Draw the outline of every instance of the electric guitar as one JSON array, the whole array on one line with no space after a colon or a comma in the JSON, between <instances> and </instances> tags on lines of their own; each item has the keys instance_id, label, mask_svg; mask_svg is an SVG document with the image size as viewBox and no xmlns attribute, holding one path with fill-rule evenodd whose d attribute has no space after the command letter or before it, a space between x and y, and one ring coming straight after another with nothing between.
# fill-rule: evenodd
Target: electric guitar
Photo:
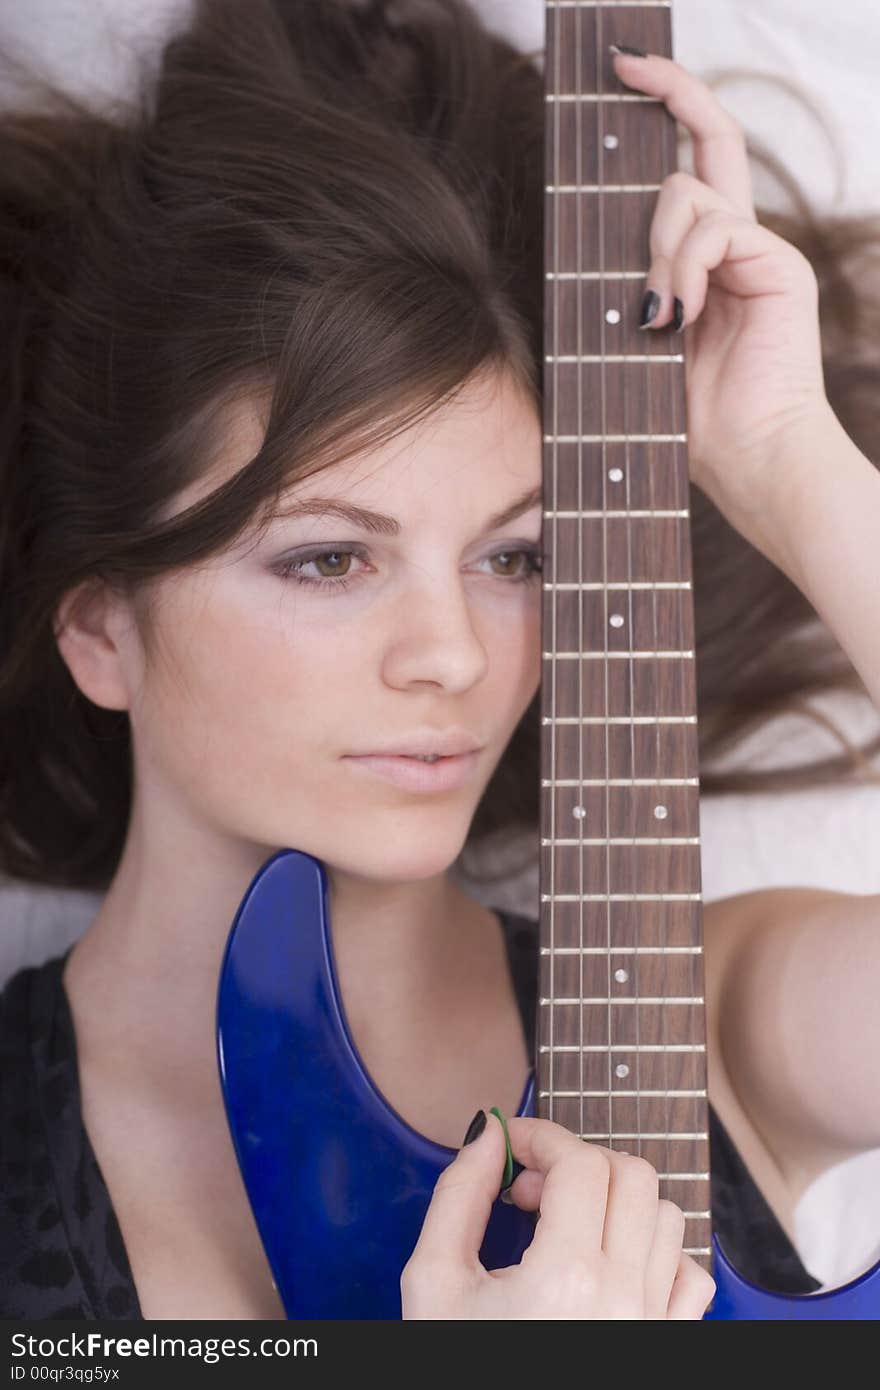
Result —
<instances>
[{"instance_id":1,"label":"electric guitar","mask_svg":"<svg viewBox=\"0 0 880 1390\"><path fill-rule=\"evenodd\" d=\"M834 1292L794 1296L763 1291L737 1275L711 1231L703 982L697 721L684 360L680 337L636 331L648 260L648 233L660 184L676 166L676 124L661 101L625 90L613 71L609 42L635 43L648 52L671 54L671 5L546 0L545 311L540 842L537 1052L517 1113L554 1119L588 1141L643 1154L661 1174L661 1191L686 1213L685 1249L712 1270L718 1289L707 1319L871 1319L880 1316L880 1266ZM229 935L217 990L217 1051L226 1112L245 1186L288 1318L393 1319L401 1317L399 1276L417 1241L435 1183L456 1152L419 1135L387 1102L364 1067L348 1027L335 971L326 876L320 860L288 848L264 863L241 902ZM535 1214L495 1201L480 1254L488 1269L517 1263L533 1237Z\"/></svg>"}]
</instances>

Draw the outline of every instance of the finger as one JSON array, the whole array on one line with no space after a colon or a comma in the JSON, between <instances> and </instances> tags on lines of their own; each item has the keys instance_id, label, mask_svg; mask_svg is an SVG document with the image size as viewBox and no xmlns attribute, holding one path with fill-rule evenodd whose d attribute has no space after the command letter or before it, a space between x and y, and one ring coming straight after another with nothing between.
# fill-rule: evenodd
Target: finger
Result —
<instances>
[{"instance_id":1,"label":"finger","mask_svg":"<svg viewBox=\"0 0 880 1390\"><path fill-rule=\"evenodd\" d=\"M514 1158L525 1167L544 1175L540 1198L540 1215L535 1235L526 1254L531 1259L561 1261L586 1251L599 1252L603 1232L610 1171L609 1155L597 1146L587 1144L555 1121L516 1117L507 1122Z\"/></svg>"},{"instance_id":2,"label":"finger","mask_svg":"<svg viewBox=\"0 0 880 1390\"><path fill-rule=\"evenodd\" d=\"M647 1319L665 1320L672 1290L679 1268L685 1231L685 1217L680 1208L670 1201L662 1200L658 1203L653 1238L645 1269L645 1310Z\"/></svg>"},{"instance_id":3,"label":"finger","mask_svg":"<svg viewBox=\"0 0 880 1390\"><path fill-rule=\"evenodd\" d=\"M699 217L678 248L670 270L671 292L681 300L684 308L682 327L697 318L704 308L712 270L718 270L717 282L721 288L736 296L754 298L786 294L813 275L809 264L797 249L761 225L719 209L710 211Z\"/></svg>"},{"instance_id":4,"label":"finger","mask_svg":"<svg viewBox=\"0 0 880 1390\"><path fill-rule=\"evenodd\" d=\"M666 1315L668 1320L698 1320L702 1318L714 1295L716 1286L713 1278L688 1255L682 1254L672 1289Z\"/></svg>"},{"instance_id":5,"label":"finger","mask_svg":"<svg viewBox=\"0 0 880 1390\"><path fill-rule=\"evenodd\" d=\"M728 201L689 174L678 171L664 180L657 198L649 234L650 266L644 283L659 295L660 303L648 328L665 327L672 317L674 296L681 298L678 281L674 279L674 267L683 243L701 218L714 211L737 215Z\"/></svg>"},{"instance_id":6,"label":"finger","mask_svg":"<svg viewBox=\"0 0 880 1390\"><path fill-rule=\"evenodd\" d=\"M753 187L744 134L741 126L725 109L711 90L701 79L674 61L661 55L651 54L644 59L616 54L613 59L616 74L625 84L664 101L670 113L685 125L693 139L694 166L697 177L730 202L744 216L755 218Z\"/></svg>"},{"instance_id":7,"label":"finger","mask_svg":"<svg viewBox=\"0 0 880 1390\"><path fill-rule=\"evenodd\" d=\"M501 1122L490 1111L485 1128L478 1138L462 1148L438 1178L411 1260L479 1264L479 1255L493 1203L498 1195L506 1158L506 1147Z\"/></svg>"},{"instance_id":8,"label":"finger","mask_svg":"<svg viewBox=\"0 0 880 1390\"><path fill-rule=\"evenodd\" d=\"M523 1169L517 1176L506 1191L500 1194L501 1201L516 1206L525 1211L535 1211L539 1210L544 1181L544 1175L534 1170Z\"/></svg>"},{"instance_id":9,"label":"finger","mask_svg":"<svg viewBox=\"0 0 880 1390\"><path fill-rule=\"evenodd\" d=\"M657 1215L659 1180L656 1170L645 1160L636 1156L610 1152L610 1178L602 1245L607 1255L619 1265L632 1265L634 1274L640 1278L653 1241Z\"/></svg>"}]
</instances>

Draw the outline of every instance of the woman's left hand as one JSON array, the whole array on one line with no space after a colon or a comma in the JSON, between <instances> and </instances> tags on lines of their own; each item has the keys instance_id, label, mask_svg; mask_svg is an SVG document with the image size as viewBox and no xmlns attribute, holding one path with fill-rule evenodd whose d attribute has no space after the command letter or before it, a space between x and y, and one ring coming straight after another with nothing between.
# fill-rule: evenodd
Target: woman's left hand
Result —
<instances>
[{"instance_id":1,"label":"woman's left hand","mask_svg":"<svg viewBox=\"0 0 880 1390\"><path fill-rule=\"evenodd\" d=\"M695 177L680 171L669 175L661 185L650 231L650 267L645 286L660 295L659 311L645 332L665 328L673 321L673 297L680 299L684 310L688 448L691 478L745 537L774 558L776 546L768 529L778 524L786 487L798 481L780 476L780 459L792 469L802 440L808 451L819 427L840 427L825 394L821 357L817 278L808 260L797 248L757 222L743 131L702 81L672 60L655 54L642 59L616 54L613 59L618 77L625 85L659 98L693 136Z\"/></svg>"}]
</instances>

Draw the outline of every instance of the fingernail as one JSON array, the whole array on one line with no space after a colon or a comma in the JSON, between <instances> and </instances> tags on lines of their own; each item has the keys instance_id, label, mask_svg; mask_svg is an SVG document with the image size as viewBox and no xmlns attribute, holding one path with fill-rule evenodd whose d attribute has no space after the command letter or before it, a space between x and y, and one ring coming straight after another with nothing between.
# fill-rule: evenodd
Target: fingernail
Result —
<instances>
[{"instance_id":1,"label":"fingernail","mask_svg":"<svg viewBox=\"0 0 880 1390\"><path fill-rule=\"evenodd\" d=\"M487 1116L484 1110L480 1109L475 1114L467 1129L462 1145L464 1147L479 1137L485 1128L487 1123Z\"/></svg>"},{"instance_id":2,"label":"fingernail","mask_svg":"<svg viewBox=\"0 0 880 1390\"><path fill-rule=\"evenodd\" d=\"M673 302L674 312L672 323L674 331L681 331L684 317L684 310L682 301L679 298L675 297Z\"/></svg>"},{"instance_id":3,"label":"fingernail","mask_svg":"<svg viewBox=\"0 0 880 1390\"><path fill-rule=\"evenodd\" d=\"M658 312L660 304L660 297L655 291L648 289L645 294L642 302L639 328L644 328L652 322L656 316Z\"/></svg>"},{"instance_id":4,"label":"fingernail","mask_svg":"<svg viewBox=\"0 0 880 1390\"><path fill-rule=\"evenodd\" d=\"M632 56L643 58L647 56L645 52L636 47L628 45L611 43L609 46L610 51L614 53L620 53Z\"/></svg>"}]
</instances>

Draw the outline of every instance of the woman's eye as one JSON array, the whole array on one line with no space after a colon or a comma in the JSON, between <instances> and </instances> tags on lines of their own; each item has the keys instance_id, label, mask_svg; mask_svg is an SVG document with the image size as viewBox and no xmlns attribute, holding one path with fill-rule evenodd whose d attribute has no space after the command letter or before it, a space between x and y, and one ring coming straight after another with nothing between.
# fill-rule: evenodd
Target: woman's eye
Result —
<instances>
[{"instance_id":1,"label":"woman's eye","mask_svg":"<svg viewBox=\"0 0 880 1390\"><path fill-rule=\"evenodd\" d=\"M364 552L351 548L335 548L291 556L274 570L281 578L307 588L331 590L345 590L354 582L360 582L359 571L352 572L351 559L365 560ZM502 569L489 572L491 577L496 577L511 583L525 583L539 578L542 570L542 557L540 547L534 546L502 549L485 558L487 563L499 563ZM310 565L317 570L317 574L306 573Z\"/></svg>"},{"instance_id":2,"label":"woman's eye","mask_svg":"<svg viewBox=\"0 0 880 1390\"><path fill-rule=\"evenodd\" d=\"M339 548L291 557L277 568L277 572L281 578L292 581L304 587L345 589L352 582L350 561L352 557L362 558L359 552ZM305 571L308 566L315 566L318 570L318 577L306 575Z\"/></svg>"},{"instance_id":3,"label":"woman's eye","mask_svg":"<svg viewBox=\"0 0 880 1390\"><path fill-rule=\"evenodd\" d=\"M488 558L493 561L499 561L506 567L512 558L521 562L515 566L515 572L512 578L514 582L525 582L538 576L542 570L542 557L537 546L528 548L510 549L497 552Z\"/></svg>"}]
</instances>

